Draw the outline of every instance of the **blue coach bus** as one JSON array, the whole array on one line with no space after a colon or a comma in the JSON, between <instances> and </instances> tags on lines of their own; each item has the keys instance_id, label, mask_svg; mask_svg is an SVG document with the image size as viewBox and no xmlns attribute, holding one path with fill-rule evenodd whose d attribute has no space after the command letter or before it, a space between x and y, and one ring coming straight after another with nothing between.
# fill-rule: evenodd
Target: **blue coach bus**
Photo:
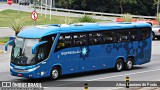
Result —
<instances>
[{"instance_id":1,"label":"blue coach bus","mask_svg":"<svg viewBox=\"0 0 160 90\"><path fill-rule=\"evenodd\" d=\"M38 78L49 77L53 79L59 78L59 76L67 74L84 72L111 68L115 68L116 71L120 71L124 69L129 70L133 68L133 65L139 65L144 64L150 62L151 56L151 26L146 23L132 23L125 22L121 23L90 23L68 24L70 25L64 24L38 26L26 29L20 32L17 36L15 40L12 40L7 43L5 47L7 51L8 44L12 43L13 45L11 54L10 73L11 75L16 76L30 78Z\"/></svg>"}]
</instances>

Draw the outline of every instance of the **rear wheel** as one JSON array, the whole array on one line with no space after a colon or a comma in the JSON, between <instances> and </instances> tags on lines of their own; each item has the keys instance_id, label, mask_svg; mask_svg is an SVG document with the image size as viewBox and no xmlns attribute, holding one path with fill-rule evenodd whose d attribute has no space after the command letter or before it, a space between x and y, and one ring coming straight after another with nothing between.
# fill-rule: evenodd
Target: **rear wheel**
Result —
<instances>
[{"instance_id":1,"label":"rear wheel","mask_svg":"<svg viewBox=\"0 0 160 90\"><path fill-rule=\"evenodd\" d=\"M119 72L123 69L123 60L122 59L118 59L115 65L115 70Z\"/></svg>"},{"instance_id":2,"label":"rear wheel","mask_svg":"<svg viewBox=\"0 0 160 90\"><path fill-rule=\"evenodd\" d=\"M50 78L54 80L58 79L60 75L60 69L56 67L53 67L50 75Z\"/></svg>"},{"instance_id":3,"label":"rear wheel","mask_svg":"<svg viewBox=\"0 0 160 90\"><path fill-rule=\"evenodd\" d=\"M128 58L126 63L125 64L125 69L127 70L131 70L133 67L133 59L132 58Z\"/></svg>"},{"instance_id":4,"label":"rear wheel","mask_svg":"<svg viewBox=\"0 0 160 90\"><path fill-rule=\"evenodd\" d=\"M155 35L153 31L152 34L152 40L155 40Z\"/></svg>"}]
</instances>

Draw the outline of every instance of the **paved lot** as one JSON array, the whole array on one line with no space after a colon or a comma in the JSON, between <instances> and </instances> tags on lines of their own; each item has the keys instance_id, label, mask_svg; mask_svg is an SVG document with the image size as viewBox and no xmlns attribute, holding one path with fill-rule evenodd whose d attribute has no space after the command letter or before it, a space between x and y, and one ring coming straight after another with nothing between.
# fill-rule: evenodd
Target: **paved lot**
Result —
<instances>
[{"instance_id":1,"label":"paved lot","mask_svg":"<svg viewBox=\"0 0 160 90\"><path fill-rule=\"evenodd\" d=\"M15 34L15 32L9 28L0 28L0 37L8 37L16 35Z\"/></svg>"}]
</instances>

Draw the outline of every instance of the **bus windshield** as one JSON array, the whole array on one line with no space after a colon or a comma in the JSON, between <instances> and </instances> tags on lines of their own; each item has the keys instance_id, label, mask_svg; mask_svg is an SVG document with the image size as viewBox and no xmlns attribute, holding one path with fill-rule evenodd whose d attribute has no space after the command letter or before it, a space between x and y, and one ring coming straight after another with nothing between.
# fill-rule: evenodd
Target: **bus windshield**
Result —
<instances>
[{"instance_id":1,"label":"bus windshield","mask_svg":"<svg viewBox=\"0 0 160 90\"><path fill-rule=\"evenodd\" d=\"M31 39L19 38L17 37L15 41L15 44L12 49L11 58L11 62L17 65L32 65L36 63L35 56L35 54L32 54L32 48L35 44L39 42L39 39Z\"/></svg>"}]
</instances>

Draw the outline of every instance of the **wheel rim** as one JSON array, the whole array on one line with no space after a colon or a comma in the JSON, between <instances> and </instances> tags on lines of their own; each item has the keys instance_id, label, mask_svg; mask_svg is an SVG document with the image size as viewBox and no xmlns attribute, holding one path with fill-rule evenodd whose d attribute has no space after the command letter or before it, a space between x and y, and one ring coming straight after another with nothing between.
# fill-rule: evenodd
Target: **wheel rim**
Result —
<instances>
[{"instance_id":1,"label":"wheel rim","mask_svg":"<svg viewBox=\"0 0 160 90\"><path fill-rule=\"evenodd\" d=\"M122 64L123 63L119 62L117 64L117 69L119 72L122 68Z\"/></svg>"},{"instance_id":2,"label":"wheel rim","mask_svg":"<svg viewBox=\"0 0 160 90\"><path fill-rule=\"evenodd\" d=\"M129 69L133 68L132 67L132 61L129 60L127 63L128 70Z\"/></svg>"},{"instance_id":3,"label":"wheel rim","mask_svg":"<svg viewBox=\"0 0 160 90\"><path fill-rule=\"evenodd\" d=\"M52 76L55 80L58 76L58 70L54 69L52 72Z\"/></svg>"}]
</instances>

